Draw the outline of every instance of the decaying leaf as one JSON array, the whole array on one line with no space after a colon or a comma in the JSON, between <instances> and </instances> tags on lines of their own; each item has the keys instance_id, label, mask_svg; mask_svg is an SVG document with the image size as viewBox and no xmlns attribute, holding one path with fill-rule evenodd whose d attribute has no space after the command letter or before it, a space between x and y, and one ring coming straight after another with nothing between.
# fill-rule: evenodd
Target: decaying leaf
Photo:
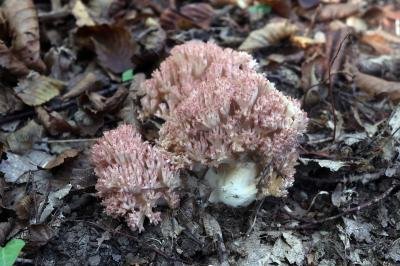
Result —
<instances>
[{"instance_id":1,"label":"decaying leaf","mask_svg":"<svg viewBox=\"0 0 400 266\"><path fill-rule=\"evenodd\" d=\"M4 14L7 20L13 37L12 44L12 50L14 55L29 67L37 71L42 72L47 68L40 57L40 40L38 18L36 9L32 0L19 1L17 0L6 0L3 4L3 8Z\"/></svg>"},{"instance_id":2,"label":"decaying leaf","mask_svg":"<svg viewBox=\"0 0 400 266\"><path fill-rule=\"evenodd\" d=\"M41 139L43 135L44 131L42 126L38 124L33 120L31 120L23 127L14 132L8 134L6 138L7 145L10 150L17 153L21 153L26 151L32 148L35 142Z\"/></svg>"},{"instance_id":3,"label":"decaying leaf","mask_svg":"<svg viewBox=\"0 0 400 266\"><path fill-rule=\"evenodd\" d=\"M321 8L319 12L317 17L318 21L326 21L335 19L339 19L348 17L360 11L363 4L357 3L348 2L348 3L331 4L325 5Z\"/></svg>"},{"instance_id":4,"label":"decaying leaf","mask_svg":"<svg viewBox=\"0 0 400 266\"><path fill-rule=\"evenodd\" d=\"M364 43L372 47L378 52L381 54L386 54L395 53L399 54L400 44L400 37L389 33L380 29L376 29L378 30L373 30L364 32L360 40Z\"/></svg>"},{"instance_id":5,"label":"decaying leaf","mask_svg":"<svg viewBox=\"0 0 400 266\"><path fill-rule=\"evenodd\" d=\"M194 3L182 6L179 11L169 8L163 11L160 17L160 22L162 27L167 30L178 29L186 30L195 27L200 27L198 28L208 29L212 20L214 16L214 9L209 5L205 3Z\"/></svg>"},{"instance_id":6,"label":"decaying leaf","mask_svg":"<svg viewBox=\"0 0 400 266\"><path fill-rule=\"evenodd\" d=\"M5 69L7 69L13 74L17 76L24 76L28 74L29 73L29 69L27 68L25 64L12 54L11 50L5 45L3 41L0 40L0 66Z\"/></svg>"},{"instance_id":7,"label":"decaying leaf","mask_svg":"<svg viewBox=\"0 0 400 266\"><path fill-rule=\"evenodd\" d=\"M27 77L19 82L17 87L13 88L19 98L26 104L32 106L38 106L50 100L59 95L65 84L61 81L44 76L39 74L35 72L31 72Z\"/></svg>"},{"instance_id":8,"label":"decaying leaf","mask_svg":"<svg viewBox=\"0 0 400 266\"><path fill-rule=\"evenodd\" d=\"M350 70L354 77L354 81L358 88L372 96L383 94L387 94L390 99L394 101L400 100L400 82L388 81L371 75L365 74L361 72L355 67L350 65L351 64L346 64L346 68Z\"/></svg>"},{"instance_id":9,"label":"decaying leaf","mask_svg":"<svg viewBox=\"0 0 400 266\"><path fill-rule=\"evenodd\" d=\"M86 104L85 109L94 114L102 113L107 112L112 112L116 110L124 101L128 94L128 90L124 87L121 86L112 96L108 98L103 96L98 93L94 92L90 93L87 96L79 98L82 105L89 103L89 106Z\"/></svg>"},{"instance_id":10,"label":"decaying leaf","mask_svg":"<svg viewBox=\"0 0 400 266\"><path fill-rule=\"evenodd\" d=\"M296 25L291 23L287 19L274 22L268 23L262 28L251 32L244 42L240 45L239 50L252 51L260 48L267 47L271 45L279 43L282 39L288 38L295 34L298 29Z\"/></svg>"},{"instance_id":11,"label":"decaying leaf","mask_svg":"<svg viewBox=\"0 0 400 266\"><path fill-rule=\"evenodd\" d=\"M75 0L72 7L72 13L75 17L76 19L76 23L78 27L87 26L93 26L96 24L95 23L91 17L86 7L82 2L81 0Z\"/></svg>"},{"instance_id":12,"label":"decaying leaf","mask_svg":"<svg viewBox=\"0 0 400 266\"><path fill-rule=\"evenodd\" d=\"M35 108L35 110L38 116L38 118L41 123L52 136L67 132L75 134L79 134L80 131L79 128L65 120L58 112L54 111L53 111L49 113L42 107L40 106Z\"/></svg>"},{"instance_id":13,"label":"decaying leaf","mask_svg":"<svg viewBox=\"0 0 400 266\"><path fill-rule=\"evenodd\" d=\"M289 17L290 14L292 10L291 0L262 0L258 2L260 2L267 5L271 7L274 12L283 17Z\"/></svg>"},{"instance_id":14,"label":"decaying leaf","mask_svg":"<svg viewBox=\"0 0 400 266\"><path fill-rule=\"evenodd\" d=\"M18 218L22 220L27 220L30 218L32 207L33 200L33 196L29 195L27 195L18 201L18 202L15 207L15 210Z\"/></svg>"},{"instance_id":15,"label":"decaying leaf","mask_svg":"<svg viewBox=\"0 0 400 266\"><path fill-rule=\"evenodd\" d=\"M4 246L3 245L7 238L12 228L12 222L10 221L6 221L8 222L0 222L0 246Z\"/></svg>"},{"instance_id":16,"label":"decaying leaf","mask_svg":"<svg viewBox=\"0 0 400 266\"><path fill-rule=\"evenodd\" d=\"M72 158L74 158L79 154L79 150L73 149L68 149L66 150L65 150L60 154L50 161L44 166L44 169L52 169L58 166L59 166L68 160Z\"/></svg>"},{"instance_id":17,"label":"decaying leaf","mask_svg":"<svg viewBox=\"0 0 400 266\"><path fill-rule=\"evenodd\" d=\"M102 24L104 25L88 26L80 28L77 33L78 38L86 39L89 38L92 40L99 64L106 69L116 74L119 74L134 67L132 60L132 58L137 48L137 44L133 41L132 36L128 29L122 25L112 25Z\"/></svg>"},{"instance_id":18,"label":"decaying leaf","mask_svg":"<svg viewBox=\"0 0 400 266\"><path fill-rule=\"evenodd\" d=\"M72 187L71 183L66 185L57 191L52 192L49 194L47 202L42 201L42 204L46 204L46 206L40 206L43 210L41 214L40 213L39 223L43 223L56 207L60 205L62 203L61 199L62 199L67 195L68 195Z\"/></svg>"},{"instance_id":19,"label":"decaying leaf","mask_svg":"<svg viewBox=\"0 0 400 266\"><path fill-rule=\"evenodd\" d=\"M88 72L84 74L71 86L71 87L68 92L64 94L61 98L63 100L78 96L86 91L90 91L99 89L105 83L103 78L97 73L93 72Z\"/></svg>"},{"instance_id":20,"label":"decaying leaf","mask_svg":"<svg viewBox=\"0 0 400 266\"><path fill-rule=\"evenodd\" d=\"M7 155L7 159L3 159L0 164L0 170L4 175L5 181L7 182L11 182L11 183L15 182L24 174L30 171L32 171L37 170L37 166L33 164L32 163L29 159L24 156L22 156L12 153L9 152L5 155Z\"/></svg>"},{"instance_id":21,"label":"decaying leaf","mask_svg":"<svg viewBox=\"0 0 400 266\"><path fill-rule=\"evenodd\" d=\"M4 87L3 88L0 84L0 91L1 89L0 98L0 114L4 115L4 114L12 112L18 110L22 109L24 105L22 101L15 95L12 88Z\"/></svg>"},{"instance_id":22,"label":"decaying leaf","mask_svg":"<svg viewBox=\"0 0 400 266\"><path fill-rule=\"evenodd\" d=\"M297 0L297 1L302 8L307 9L317 6L320 2L320 0Z\"/></svg>"},{"instance_id":23,"label":"decaying leaf","mask_svg":"<svg viewBox=\"0 0 400 266\"><path fill-rule=\"evenodd\" d=\"M44 245L54 236L54 232L49 225L41 224L33 224L29 226L28 238L29 242L29 246L27 247L31 252L36 249Z\"/></svg>"},{"instance_id":24,"label":"decaying leaf","mask_svg":"<svg viewBox=\"0 0 400 266\"><path fill-rule=\"evenodd\" d=\"M305 165L306 165L310 162L313 162L318 163L320 167L324 167L329 169L330 171L335 172L339 170L341 168L347 165L345 162L340 161L336 161L324 159L316 159L300 158L299 160Z\"/></svg>"}]
</instances>

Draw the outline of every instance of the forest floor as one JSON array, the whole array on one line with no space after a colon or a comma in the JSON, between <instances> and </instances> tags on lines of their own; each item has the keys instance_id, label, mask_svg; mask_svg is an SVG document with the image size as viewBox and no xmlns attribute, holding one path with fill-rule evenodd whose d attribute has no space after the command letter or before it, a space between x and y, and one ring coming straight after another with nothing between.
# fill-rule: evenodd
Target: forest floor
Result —
<instances>
[{"instance_id":1,"label":"forest floor","mask_svg":"<svg viewBox=\"0 0 400 266\"><path fill-rule=\"evenodd\" d=\"M214 0L210 1L124 0L27 1L5 0L1 6L0 35L0 136L2 157L0 167L0 247L12 239L23 239L25 245L17 260L17 265L330 265L399 265L400 258L400 108L397 104L400 98L400 5L395 1L283 0ZM178 209L162 208L163 221L157 226L145 221L145 232L130 231L123 219L115 219L106 215L95 190L96 177L89 160L90 148L103 133L122 123L138 123L137 111L140 107L136 93L143 80L149 77L174 46L193 39L213 42L223 46L250 52L261 66L259 70L285 94L299 99L310 120L307 132L301 140L300 157L294 184L286 198L267 197L244 208L232 208L217 204L210 204L201 192L204 185L200 178L187 173L196 186L183 194ZM146 121L139 121L145 129L150 127Z\"/></svg>"}]
</instances>

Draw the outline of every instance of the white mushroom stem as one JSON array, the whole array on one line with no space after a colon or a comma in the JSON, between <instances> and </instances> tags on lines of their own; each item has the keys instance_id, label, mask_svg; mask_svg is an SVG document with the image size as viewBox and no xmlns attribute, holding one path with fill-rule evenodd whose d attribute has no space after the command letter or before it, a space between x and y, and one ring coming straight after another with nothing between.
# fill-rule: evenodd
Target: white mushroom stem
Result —
<instances>
[{"instance_id":1,"label":"white mushroom stem","mask_svg":"<svg viewBox=\"0 0 400 266\"><path fill-rule=\"evenodd\" d=\"M238 207L247 206L255 200L257 194L256 179L258 175L258 170L255 163L251 162L246 162L233 165L225 165L221 166L217 169L211 167L207 172L205 176L208 183L213 190L208 201L215 203L220 202L233 207Z\"/></svg>"}]
</instances>

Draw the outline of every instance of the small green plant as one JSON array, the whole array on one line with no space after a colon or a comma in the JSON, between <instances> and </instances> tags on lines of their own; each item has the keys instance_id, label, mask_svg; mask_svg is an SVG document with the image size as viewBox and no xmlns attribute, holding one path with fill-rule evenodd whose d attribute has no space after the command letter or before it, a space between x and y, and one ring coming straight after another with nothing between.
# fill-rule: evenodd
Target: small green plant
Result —
<instances>
[{"instance_id":1,"label":"small green plant","mask_svg":"<svg viewBox=\"0 0 400 266\"><path fill-rule=\"evenodd\" d=\"M121 76L122 82L127 82L133 80L134 76L134 72L133 69L129 69L127 70L122 73L122 78Z\"/></svg>"},{"instance_id":2,"label":"small green plant","mask_svg":"<svg viewBox=\"0 0 400 266\"><path fill-rule=\"evenodd\" d=\"M21 251L25 244L24 240L18 239L11 239L4 247L0 247L0 266L12 266L16 260Z\"/></svg>"}]
</instances>

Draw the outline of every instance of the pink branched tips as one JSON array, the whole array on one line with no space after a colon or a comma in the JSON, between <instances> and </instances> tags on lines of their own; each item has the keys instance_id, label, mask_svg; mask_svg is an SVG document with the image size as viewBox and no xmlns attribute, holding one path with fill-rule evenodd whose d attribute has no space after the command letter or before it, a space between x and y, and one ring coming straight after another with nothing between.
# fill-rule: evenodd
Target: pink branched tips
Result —
<instances>
[{"instance_id":1,"label":"pink branched tips","mask_svg":"<svg viewBox=\"0 0 400 266\"><path fill-rule=\"evenodd\" d=\"M198 163L217 168L223 165L245 162L256 162L261 174L266 171L267 176L259 181L259 196L269 195L282 196L293 181L294 169L298 156L298 137L305 131L307 124L306 114L301 110L299 102L282 94L261 74L256 71L257 64L249 54L221 48L215 44L192 41L172 49L171 54L144 84L142 103L143 110L141 114L142 119L150 115L162 118L166 121L160 129L159 145L166 150L193 163Z\"/></svg>"},{"instance_id":2,"label":"pink branched tips","mask_svg":"<svg viewBox=\"0 0 400 266\"><path fill-rule=\"evenodd\" d=\"M179 201L178 195L173 191L180 185L180 181L177 168L171 164L168 154L159 150L148 143L143 141L140 135L134 127L130 125L122 125L115 129L104 133L104 135L93 147L91 157L95 172L98 177L96 188L107 213L115 217L120 216L125 217L128 224L133 230L144 231L143 224L144 218L148 217L151 223L156 224L161 220L160 213L152 210L161 200L165 200L171 207L176 207Z\"/></svg>"}]
</instances>

